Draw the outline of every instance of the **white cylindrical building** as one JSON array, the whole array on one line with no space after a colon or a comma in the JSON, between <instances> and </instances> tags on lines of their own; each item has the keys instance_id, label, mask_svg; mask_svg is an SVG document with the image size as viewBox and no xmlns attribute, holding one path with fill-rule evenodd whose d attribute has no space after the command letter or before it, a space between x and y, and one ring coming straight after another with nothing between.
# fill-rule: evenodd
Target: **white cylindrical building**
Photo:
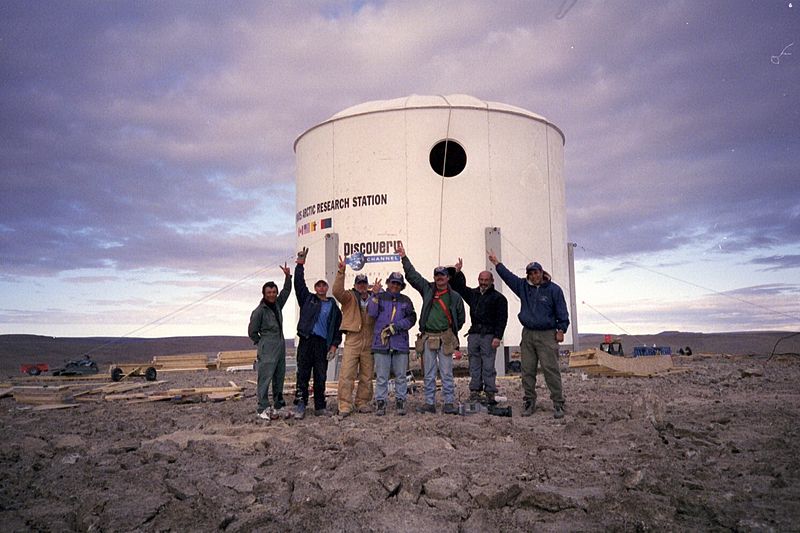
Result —
<instances>
[{"instance_id":1,"label":"white cylindrical building","mask_svg":"<svg viewBox=\"0 0 800 533\"><path fill-rule=\"evenodd\" d=\"M414 267L430 281L436 265L452 266L461 256L469 286L476 286L479 271L492 269L485 252L491 247L506 266L517 275L524 276L526 263L538 260L570 298L563 169L564 134L544 117L520 108L463 95L433 96L414 95L404 98L364 103L347 109L302 133L295 142L297 165L297 246L311 248L306 268L308 284L321 277L332 283L336 254L331 245L348 258L348 287L357 272L385 280L391 271L403 271L393 248L401 240ZM509 322L504 341L507 346L519 346L522 326L518 322L519 301L495 274L495 285L509 299ZM422 299L409 285L405 290L419 311ZM564 343L572 344L571 328Z\"/></svg>"}]
</instances>

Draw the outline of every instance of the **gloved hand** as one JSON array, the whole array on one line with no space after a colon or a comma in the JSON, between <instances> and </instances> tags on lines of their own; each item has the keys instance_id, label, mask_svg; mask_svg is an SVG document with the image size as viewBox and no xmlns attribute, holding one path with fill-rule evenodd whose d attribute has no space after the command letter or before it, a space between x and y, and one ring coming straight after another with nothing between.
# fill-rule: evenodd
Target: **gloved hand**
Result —
<instances>
[{"instance_id":1,"label":"gloved hand","mask_svg":"<svg viewBox=\"0 0 800 533\"><path fill-rule=\"evenodd\" d=\"M393 333L392 328L393 330L393 325L388 325L390 326L387 326L381 330L380 335L382 345L388 345L388 342L390 337Z\"/></svg>"},{"instance_id":2,"label":"gloved hand","mask_svg":"<svg viewBox=\"0 0 800 533\"><path fill-rule=\"evenodd\" d=\"M327 356L327 360L330 361L334 359L336 355L336 351L337 351L335 347L333 347L328 351Z\"/></svg>"}]
</instances>

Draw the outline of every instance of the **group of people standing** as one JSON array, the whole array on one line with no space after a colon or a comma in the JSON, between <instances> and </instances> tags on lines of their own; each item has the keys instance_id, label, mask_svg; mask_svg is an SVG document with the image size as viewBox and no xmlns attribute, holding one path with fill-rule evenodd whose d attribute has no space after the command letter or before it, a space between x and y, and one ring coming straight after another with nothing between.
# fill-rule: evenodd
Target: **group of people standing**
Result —
<instances>
[{"instance_id":1,"label":"group of people standing","mask_svg":"<svg viewBox=\"0 0 800 533\"><path fill-rule=\"evenodd\" d=\"M508 319L508 300L495 288L492 272L480 272L477 287L468 288L460 257L453 267L436 266L431 282L415 269L400 242L397 247L404 271L390 273L384 288L379 278L370 285L367 275L357 274L352 289L344 289L346 263L340 256L332 293L334 298L328 297L328 283L322 279L315 281L313 294L306 285L304 267L308 249L298 251L293 282L300 311L298 320L297 375L293 417L304 418L309 400L309 384L313 375L314 416L329 415L324 396L328 362L334 358L344 336L344 346L338 382L338 412L343 418L356 412L373 412L380 417L387 413L390 375L394 375L394 414L406 415L408 361L422 357L425 402L415 408L418 413L436 413L436 373L442 382L443 414L458 414L453 375L453 355L459 346L458 335L465 321L465 301L470 307L471 326L467 334L470 377L470 400L495 405L496 385L495 352L501 344ZM521 346L523 401L522 417L534 414L537 366L541 366L554 408L554 417L564 417L564 399L558 362L558 347L570 323L563 292L537 262L528 263L524 279L513 274L490 251L488 255L502 281L520 298L519 320L523 326ZM289 297L293 280L287 264L281 267L286 279L281 292L271 280L262 286L262 300L251 315L247 334L257 346L258 394L258 416L267 421L287 407L283 394L286 356L282 310ZM407 282L423 297L419 317L410 298L402 293ZM412 347L408 332L419 320L419 333ZM373 374L376 378L373 405Z\"/></svg>"}]
</instances>

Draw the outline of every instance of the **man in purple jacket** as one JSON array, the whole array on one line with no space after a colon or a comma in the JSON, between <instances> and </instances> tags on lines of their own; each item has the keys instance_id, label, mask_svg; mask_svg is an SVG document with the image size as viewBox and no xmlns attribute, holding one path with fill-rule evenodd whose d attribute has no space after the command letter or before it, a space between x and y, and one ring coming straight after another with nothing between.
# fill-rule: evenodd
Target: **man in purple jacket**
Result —
<instances>
[{"instance_id":1,"label":"man in purple jacket","mask_svg":"<svg viewBox=\"0 0 800 533\"><path fill-rule=\"evenodd\" d=\"M395 384L396 414L405 415L405 403L407 391L406 375L408 370L409 340L408 330L415 324L417 318L412 302L408 296L400 294L405 286L403 275L395 271L387 279L387 291L380 291L380 283L377 279L373 289L373 296L368 300L367 313L375 319L373 344L372 348L376 374L376 415L381 416L385 415L390 371L395 375Z\"/></svg>"}]
</instances>

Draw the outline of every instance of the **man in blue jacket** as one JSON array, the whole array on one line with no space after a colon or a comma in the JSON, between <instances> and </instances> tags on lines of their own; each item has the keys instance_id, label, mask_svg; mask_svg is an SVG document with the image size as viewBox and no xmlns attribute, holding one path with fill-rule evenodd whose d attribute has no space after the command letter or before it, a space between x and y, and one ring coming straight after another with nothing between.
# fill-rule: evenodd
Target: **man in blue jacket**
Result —
<instances>
[{"instance_id":1,"label":"man in blue jacket","mask_svg":"<svg viewBox=\"0 0 800 533\"><path fill-rule=\"evenodd\" d=\"M340 328L342 315L334 299L327 296L328 283L320 278L314 285L313 295L307 287L304 276L304 265L308 249L304 247L298 254L295 269L294 288L300 311L297 329L300 340L297 349L297 392L298 396L294 418L303 419L309 396L308 386L313 371L314 414L318 416L327 414L325 395L325 384L328 363L335 355L342 338Z\"/></svg>"},{"instance_id":2,"label":"man in blue jacket","mask_svg":"<svg viewBox=\"0 0 800 533\"><path fill-rule=\"evenodd\" d=\"M535 410L536 394L535 388L537 367L540 363L554 406L554 418L564 417L564 399L558 361L558 344L564 340L564 335L569 325L568 311L562 289L556 284L552 282L549 274L543 271L541 264L535 261L526 265L526 278L520 278L511 273L497 258L493 252L488 252L488 258L494 265L499 276L519 298L521 307L518 317L523 327L521 343L523 399L524 403L522 416L531 416Z\"/></svg>"}]
</instances>

